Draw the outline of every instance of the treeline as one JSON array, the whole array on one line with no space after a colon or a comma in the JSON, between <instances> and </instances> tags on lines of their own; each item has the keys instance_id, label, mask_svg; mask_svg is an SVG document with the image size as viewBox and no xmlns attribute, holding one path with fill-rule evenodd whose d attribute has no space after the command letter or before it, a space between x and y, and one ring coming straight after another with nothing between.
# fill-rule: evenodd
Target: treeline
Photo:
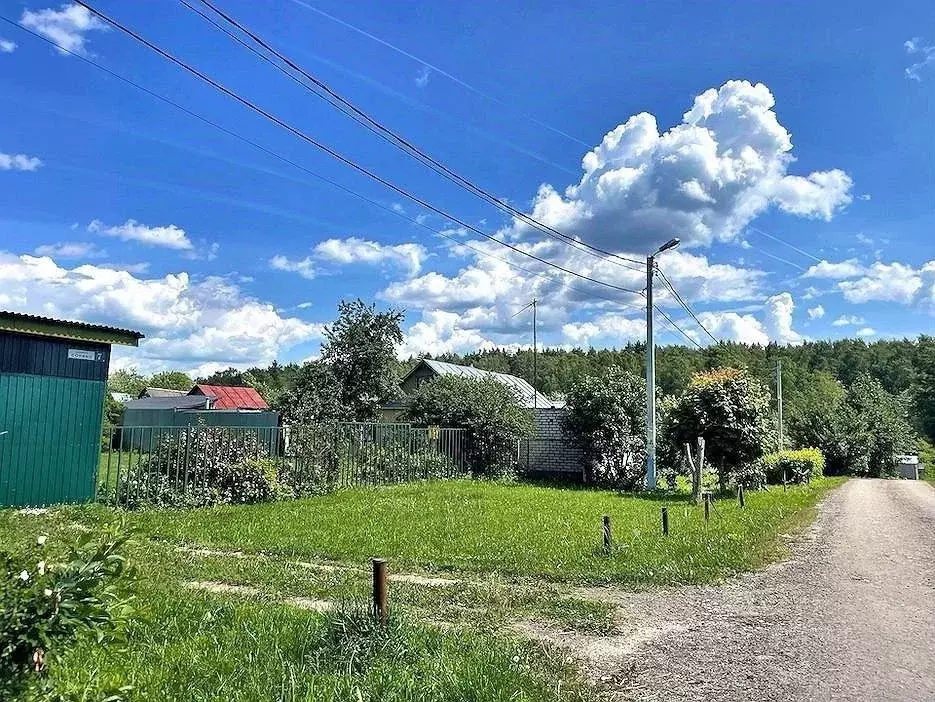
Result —
<instances>
[{"instance_id":1,"label":"treeline","mask_svg":"<svg viewBox=\"0 0 935 702\"><path fill-rule=\"evenodd\" d=\"M914 426L930 439L935 439L935 337L921 335L918 339L887 340L870 343L854 339L810 342L795 346L758 346L727 342L699 349L682 346L665 346L657 349L657 388L662 395L671 396L683 393L695 373L726 367L743 369L769 387L775 401L777 363L781 361L784 407L793 416L801 405L815 402L816 389L839 383L847 390L859 379L868 376L878 381L887 394L900 398ZM519 376L534 384L547 395L561 398L581 378L603 375L608 368L618 368L642 376L644 365L644 345L635 343L616 349L545 349L538 353L536 378L532 351L495 349L465 354L442 354L436 359ZM296 384L300 369L298 364L274 364L242 371L231 369L203 378L199 382L256 387L275 408ZM392 371L399 379L418 362L418 357L393 363Z\"/></svg>"}]
</instances>

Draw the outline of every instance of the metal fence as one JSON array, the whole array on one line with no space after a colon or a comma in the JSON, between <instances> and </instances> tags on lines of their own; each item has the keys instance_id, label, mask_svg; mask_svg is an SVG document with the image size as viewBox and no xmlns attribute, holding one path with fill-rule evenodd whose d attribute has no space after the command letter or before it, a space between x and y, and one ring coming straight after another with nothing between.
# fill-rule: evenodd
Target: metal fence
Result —
<instances>
[{"instance_id":1,"label":"metal fence","mask_svg":"<svg viewBox=\"0 0 935 702\"><path fill-rule=\"evenodd\" d=\"M107 427L104 432L98 479L97 500L122 507L163 506L179 507L299 498L347 487L385 485L423 479L449 479L468 475L465 430L439 427L418 428L407 424L369 423L344 423L277 427L218 427L201 425L189 427Z\"/></svg>"}]
</instances>

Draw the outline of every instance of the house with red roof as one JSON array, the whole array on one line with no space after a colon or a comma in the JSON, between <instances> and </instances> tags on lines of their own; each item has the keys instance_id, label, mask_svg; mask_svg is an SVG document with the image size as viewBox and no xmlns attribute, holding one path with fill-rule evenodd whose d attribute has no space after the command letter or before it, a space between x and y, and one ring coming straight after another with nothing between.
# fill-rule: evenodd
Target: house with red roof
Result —
<instances>
[{"instance_id":1,"label":"house with red roof","mask_svg":"<svg viewBox=\"0 0 935 702\"><path fill-rule=\"evenodd\" d=\"M209 398L209 408L217 410L270 410L269 405L255 389L250 387L243 387L197 384L189 391L188 396L203 396Z\"/></svg>"}]
</instances>

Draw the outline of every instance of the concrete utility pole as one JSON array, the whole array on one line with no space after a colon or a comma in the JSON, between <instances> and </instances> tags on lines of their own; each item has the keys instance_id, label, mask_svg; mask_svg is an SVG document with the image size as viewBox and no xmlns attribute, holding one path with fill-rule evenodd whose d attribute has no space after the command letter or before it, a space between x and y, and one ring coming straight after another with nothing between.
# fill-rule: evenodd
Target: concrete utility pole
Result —
<instances>
[{"instance_id":1,"label":"concrete utility pole","mask_svg":"<svg viewBox=\"0 0 935 702\"><path fill-rule=\"evenodd\" d=\"M654 324L653 283L655 268L655 257L665 251L674 248L680 244L679 239L672 239L660 247L655 253L647 257L646 274L647 278L646 289L646 404L646 487L651 490L656 489L656 421L655 398L655 357Z\"/></svg>"},{"instance_id":2,"label":"concrete utility pole","mask_svg":"<svg viewBox=\"0 0 935 702\"><path fill-rule=\"evenodd\" d=\"M782 388L782 371L781 360L777 360L776 371L777 402L778 414L778 448L780 452L783 450L784 441L783 440L783 411Z\"/></svg>"},{"instance_id":3,"label":"concrete utility pole","mask_svg":"<svg viewBox=\"0 0 935 702\"><path fill-rule=\"evenodd\" d=\"M533 410L537 409L538 383L537 346L537 306L538 302L537 298L533 298L533 300L510 317L513 318L519 315L527 309L532 308L533 318L533 380L532 384L535 391L533 397Z\"/></svg>"}]
</instances>

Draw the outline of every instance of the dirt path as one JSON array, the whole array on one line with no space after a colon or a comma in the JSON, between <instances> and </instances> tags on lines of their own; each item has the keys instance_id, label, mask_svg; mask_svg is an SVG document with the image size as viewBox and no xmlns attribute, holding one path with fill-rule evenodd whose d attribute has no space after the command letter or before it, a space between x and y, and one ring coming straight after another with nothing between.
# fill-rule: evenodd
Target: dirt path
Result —
<instances>
[{"instance_id":1,"label":"dirt path","mask_svg":"<svg viewBox=\"0 0 935 702\"><path fill-rule=\"evenodd\" d=\"M681 588L635 595L607 590L588 593L615 600L621 608L622 635L607 638L567 635L564 643L575 650L613 700L706 700L756 702L767 700L848 700L935 701L935 490L921 482L866 480L852 480L826 498L810 531L793 545L791 559L720 586Z\"/></svg>"}]
</instances>

